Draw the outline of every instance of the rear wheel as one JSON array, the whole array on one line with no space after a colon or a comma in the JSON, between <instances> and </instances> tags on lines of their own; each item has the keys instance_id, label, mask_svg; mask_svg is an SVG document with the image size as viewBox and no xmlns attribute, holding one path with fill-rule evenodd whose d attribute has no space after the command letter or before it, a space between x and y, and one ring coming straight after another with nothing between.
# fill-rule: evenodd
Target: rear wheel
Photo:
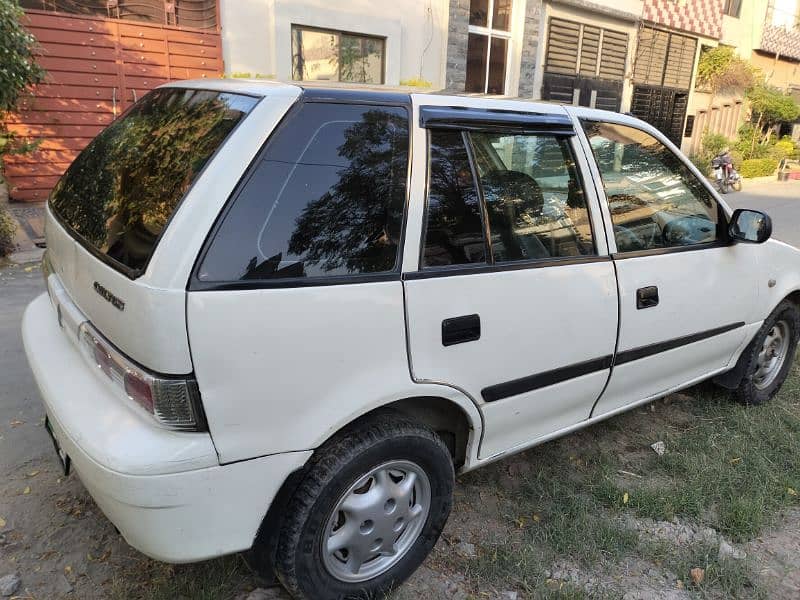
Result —
<instances>
[{"instance_id":1,"label":"rear wheel","mask_svg":"<svg viewBox=\"0 0 800 600\"><path fill-rule=\"evenodd\" d=\"M450 453L441 439L429 429L393 413L365 422L328 443L316 452L305 477L296 492L279 534L275 564L277 577L295 598L333 600L380 597L403 582L420 565L437 541L450 512L454 474Z\"/></svg>"},{"instance_id":2,"label":"rear wheel","mask_svg":"<svg viewBox=\"0 0 800 600\"><path fill-rule=\"evenodd\" d=\"M745 361L743 378L734 392L734 397L743 404L756 405L766 402L776 394L787 377L793 362L800 331L800 311L796 305L788 301L783 301L764 323L740 359Z\"/></svg>"},{"instance_id":3,"label":"rear wheel","mask_svg":"<svg viewBox=\"0 0 800 600\"><path fill-rule=\"evenodd\" d=\"M742 179L741 177L737 177L733 180L732 184L732 188L739 193L742 189Z\"/></svg>"}]
</instances>

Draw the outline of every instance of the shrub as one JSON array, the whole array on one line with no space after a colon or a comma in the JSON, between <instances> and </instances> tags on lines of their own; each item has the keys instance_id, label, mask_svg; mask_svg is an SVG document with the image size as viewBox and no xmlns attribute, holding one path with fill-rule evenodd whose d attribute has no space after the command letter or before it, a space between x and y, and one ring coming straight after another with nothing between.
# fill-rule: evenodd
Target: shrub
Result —
<instances>
[{"instance_id":1,"label":"shrub","mask_svg":"<svg viewBox=\"0 0 800 600\"><path fill-rule=\"evenodd\" d=\"M741 176L747 178L769 176L774 174L778 165L778 161L772 158L760 158L758 159L749 159L743 161L739 170Z\"/></svg>"},{"instance_id":2,"label":"shrub","mask_svg":"<svg viewBox=\"0 0 800 600\"><path fill-rule=\"evenodd\" d=\"M716 133L710 133L706 132L701 139L702 147L705 152L712 157L717 155L724 149L730 146L731 142L724 135Z\"/></svg>"},{"instance_id":3,"label":"shrub","mask_svg":"<svg viewBox=\"0 0 800 600\"><path fill-rule=\"evenodd\" d=\"M44 78L45 72L35 61L36 39L20 24L24 13L16 0L0 0L0 169L3 154L22 153L32 150L35 146L9 132L2 122L6 112L14 110L20 96L31 85L41 82Z\"/></svg>"},{"instance_id":4,"label":"shrub","mask_svg":"<svg viewBox=\"0 0 800 600\"><path fill-rule=\"evenodd\" d=\"M779 161L793 154L795 150L794 143L790 140L781 140L769 148L769 157Z\"/></svg>"},{"instance_id":5,"label":"shrub","mask_svg":"<svg viewBox=\"0 0 800 600\"><path fill-rule=\"evenodd\" d=\"M3 206L0 206L0 257L5 256L11 252L14 248L14 237L17 225L15 220Z\"/></svg>"}]
</instances>

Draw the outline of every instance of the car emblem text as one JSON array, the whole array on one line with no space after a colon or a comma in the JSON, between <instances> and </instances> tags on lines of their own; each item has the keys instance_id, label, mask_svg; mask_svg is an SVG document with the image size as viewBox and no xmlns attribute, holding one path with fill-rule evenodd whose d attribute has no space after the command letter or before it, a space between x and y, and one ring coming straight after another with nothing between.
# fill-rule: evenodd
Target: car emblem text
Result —
<instances>
[{"instance_id":1,"label":"car emblem text","mask_svg":"<svg viewBox=\"0 0 800 600\"><path fill-rule=\"evenodd\" d=\"M99 283L95 281L93 285L95 291L102 297L116 308L121 311L123 311L125 307L125 302L116 296Z\"/></svg>"}]
</instances>

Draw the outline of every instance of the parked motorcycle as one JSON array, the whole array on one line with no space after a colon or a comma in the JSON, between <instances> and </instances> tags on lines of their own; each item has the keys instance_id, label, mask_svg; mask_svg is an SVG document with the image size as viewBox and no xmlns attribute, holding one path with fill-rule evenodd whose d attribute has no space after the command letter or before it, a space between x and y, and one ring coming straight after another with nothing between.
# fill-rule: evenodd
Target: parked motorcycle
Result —
<instances>
[{"instance_id":1,"label":"parked motorcycle","mask_svg":"<svg viewBox=\"0 0 800 600\"><path fill-rule=\"evenodd\" d=\"M742 179L738 172L734 169L732 158L727 150L722 152L712 159L711 165L714 171L716 183L719 190L722 194L726 194L731 189L737 191L741 191L742 187Z\"/></svg>"}]
</instances>

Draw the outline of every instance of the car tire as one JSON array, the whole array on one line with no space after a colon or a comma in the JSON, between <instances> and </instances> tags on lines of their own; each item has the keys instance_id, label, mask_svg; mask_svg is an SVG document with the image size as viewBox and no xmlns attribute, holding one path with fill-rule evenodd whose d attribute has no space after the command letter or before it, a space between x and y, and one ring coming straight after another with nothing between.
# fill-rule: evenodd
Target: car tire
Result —
<instances>
[{"instance_id":1,"label":"car tire","mask_svg":"<svg viewBox=\"0 0 800 600\"><path fill-rule=\"evenodd\" d=\"M738 386L733 391L733 398L746 405L760 405L771 399L780 388L791 370L800 332L800 311L794 303L784 300L765 321L740 358L743 363L743 376Z\"/></svg>"},{"instance_id":2,"label":"car tire","mask_svg":"<svg viewBox=\"0 0 800 600\"><path fill-rule=\"evenodd\" d=\"M274 564L277 577L287 590L297 599L330 600L382 597L409 577L425 559L437 541L451 510L454 470L451 455L441 438L431 430L397 413L383 413L366 419L332 439L316 451L288 507L278 538Z\"/></svg>"}]
</instances>

